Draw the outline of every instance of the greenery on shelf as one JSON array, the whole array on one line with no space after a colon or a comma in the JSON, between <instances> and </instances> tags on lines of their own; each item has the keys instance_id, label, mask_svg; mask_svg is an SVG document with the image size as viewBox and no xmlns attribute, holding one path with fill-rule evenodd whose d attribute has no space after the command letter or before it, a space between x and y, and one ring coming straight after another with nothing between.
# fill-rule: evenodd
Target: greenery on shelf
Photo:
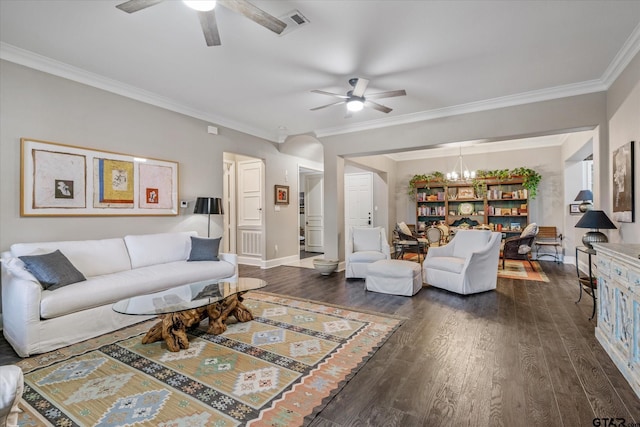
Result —
<instances>
[{"instance_id":1,"label":"greenery on shelf","mask_svg":"<svg viewBox=\"0 0 640 427\"><path fill-rule=\"evenodd\" d=\"M514 169L486 170L480 170L476 171L476 177L471 180L471 184L479 198L483 197L487 190L487 179L494 178L500 181L507 181L514 177L522 177L523 181L522 186L528 190L530 199L535 199L537 193L537 189L542 176L534 170L529 168L519 167ZM449 182L442 172L436 171L428 174L422 174L414 175L409 182L408 191L409 195L414 196L418 183L423 182L427 184L423 188L428 188L429 183L437 182L444 185Z\"/></svg>"}]
</instances>

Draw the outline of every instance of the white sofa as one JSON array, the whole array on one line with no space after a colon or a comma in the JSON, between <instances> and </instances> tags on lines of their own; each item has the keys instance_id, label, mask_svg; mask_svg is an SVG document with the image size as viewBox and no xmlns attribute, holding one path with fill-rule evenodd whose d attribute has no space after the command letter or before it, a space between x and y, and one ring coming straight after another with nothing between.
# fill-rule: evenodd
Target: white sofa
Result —
<instances>
[{"instance_id":1,"label":"white sofa","mask_svg":"<svg viewBox=\"0 0 640 427\"><path fill-rule=\"evenodd\" d=\"M10 251L2 252L2 313L5 337L21 357L49 351L112 331L151 318L147 316L125 315L114 312L111 307L113 303L132 296L162 291L178 285L204 280L225 278L233 281L237 276L237 256L233 254L219 254L219 261L187 262L191 251L191 236L197 237L196 231L141 235L129 235L124 237L100 240L23 243L11 245ZM19 256L51 252L59 249L87 279L52 290L45 290L34 276L26 270Z\"/></svg>"},{"instance_id":2,"label":"white sofa","mask_svg":"<svg viewBox=\"0 0 640 427\"><path fill-rule=\"evenodd\" d=\"M460 294L466 295L496 289L498 264L500 251L501 233L482 230L458 230L455 236L446 246L430 247L423 263L423 280L429 285Z\"/></svg>"}]
</instances>

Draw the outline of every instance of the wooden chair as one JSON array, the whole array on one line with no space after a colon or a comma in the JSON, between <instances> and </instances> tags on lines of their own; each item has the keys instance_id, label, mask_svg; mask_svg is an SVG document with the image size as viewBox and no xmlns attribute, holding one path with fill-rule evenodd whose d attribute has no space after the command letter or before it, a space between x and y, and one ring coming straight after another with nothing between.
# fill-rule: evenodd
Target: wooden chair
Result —
<instances>
[{"instance_id":1,"label":"wooden chair","mask_svg":"<svg viewBox=\"0 0 640 427\"><path fill-rule=\"evenodd\" d=\"M546 256L554 257L555 262L560 263L561 261L561 249L559 254L558 248L562 249L563 234L558 234L556 226L539 226L539 230L535 240L536 252L536 259ZM555 253L546 252L540 253L540 249L545 247L554 249Z\"/></svg>"},{"instance_id":2,"label":"wooden chair","mask_svg":"<svg viewBox=\"0 0 640 427\"><path fill-rule=\"evenodd\" d=\"M516 236L505 239L501 255L503 270L505 267L505 260L509 259L514 260L527 260L533 270L534 268L530 256L538 230L536 223L530 223L523 231L520 236Z\"/></svg>"}]
</instances>

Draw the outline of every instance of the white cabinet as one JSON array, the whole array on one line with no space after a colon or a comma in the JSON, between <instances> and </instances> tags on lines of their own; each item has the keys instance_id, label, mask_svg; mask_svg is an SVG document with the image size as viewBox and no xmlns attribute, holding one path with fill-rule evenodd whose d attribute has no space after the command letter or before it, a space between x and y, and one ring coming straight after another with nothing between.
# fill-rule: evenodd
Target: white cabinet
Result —
<instances>
[{"instance_id":1,"label":"white cabinet","mask_svg":"<svg viewBox=\"0 0 640 427\"><path fill-rule=\"evenodd\" d=\"M597 254L598 278L598 324L595 331L596 337L628 381L636 393L640 398L640 258L640 244L593 244Z\"/></svg>"}]
</instances>

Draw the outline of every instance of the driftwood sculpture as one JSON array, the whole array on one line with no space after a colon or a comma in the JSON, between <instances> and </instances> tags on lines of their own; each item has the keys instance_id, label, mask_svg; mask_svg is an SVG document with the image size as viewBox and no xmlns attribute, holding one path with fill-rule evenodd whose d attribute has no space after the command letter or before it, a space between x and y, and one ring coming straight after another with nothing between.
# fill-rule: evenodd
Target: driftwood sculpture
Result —
<instances>
[{"instance_id":1,"label":"driftwood sculpture","mask_svg":"<svg viewBox=\"0 0 640 427\"><path fill-rule=\"evenodd\" d=\"M142 340L143 345L161 340L165 341L169 350L175 352L189 348L189 343L186 331L189 328L196 327L205 317L209 319L208 333L216 335L223 333L227 328L225 322L229 316L233 316L240 322L246 322L254 319L249 309L242 304L243 299L241 294L234 294L220 301L203 307L162 315L161 320L150 329Z\"/></svg>"}]
</instances>

